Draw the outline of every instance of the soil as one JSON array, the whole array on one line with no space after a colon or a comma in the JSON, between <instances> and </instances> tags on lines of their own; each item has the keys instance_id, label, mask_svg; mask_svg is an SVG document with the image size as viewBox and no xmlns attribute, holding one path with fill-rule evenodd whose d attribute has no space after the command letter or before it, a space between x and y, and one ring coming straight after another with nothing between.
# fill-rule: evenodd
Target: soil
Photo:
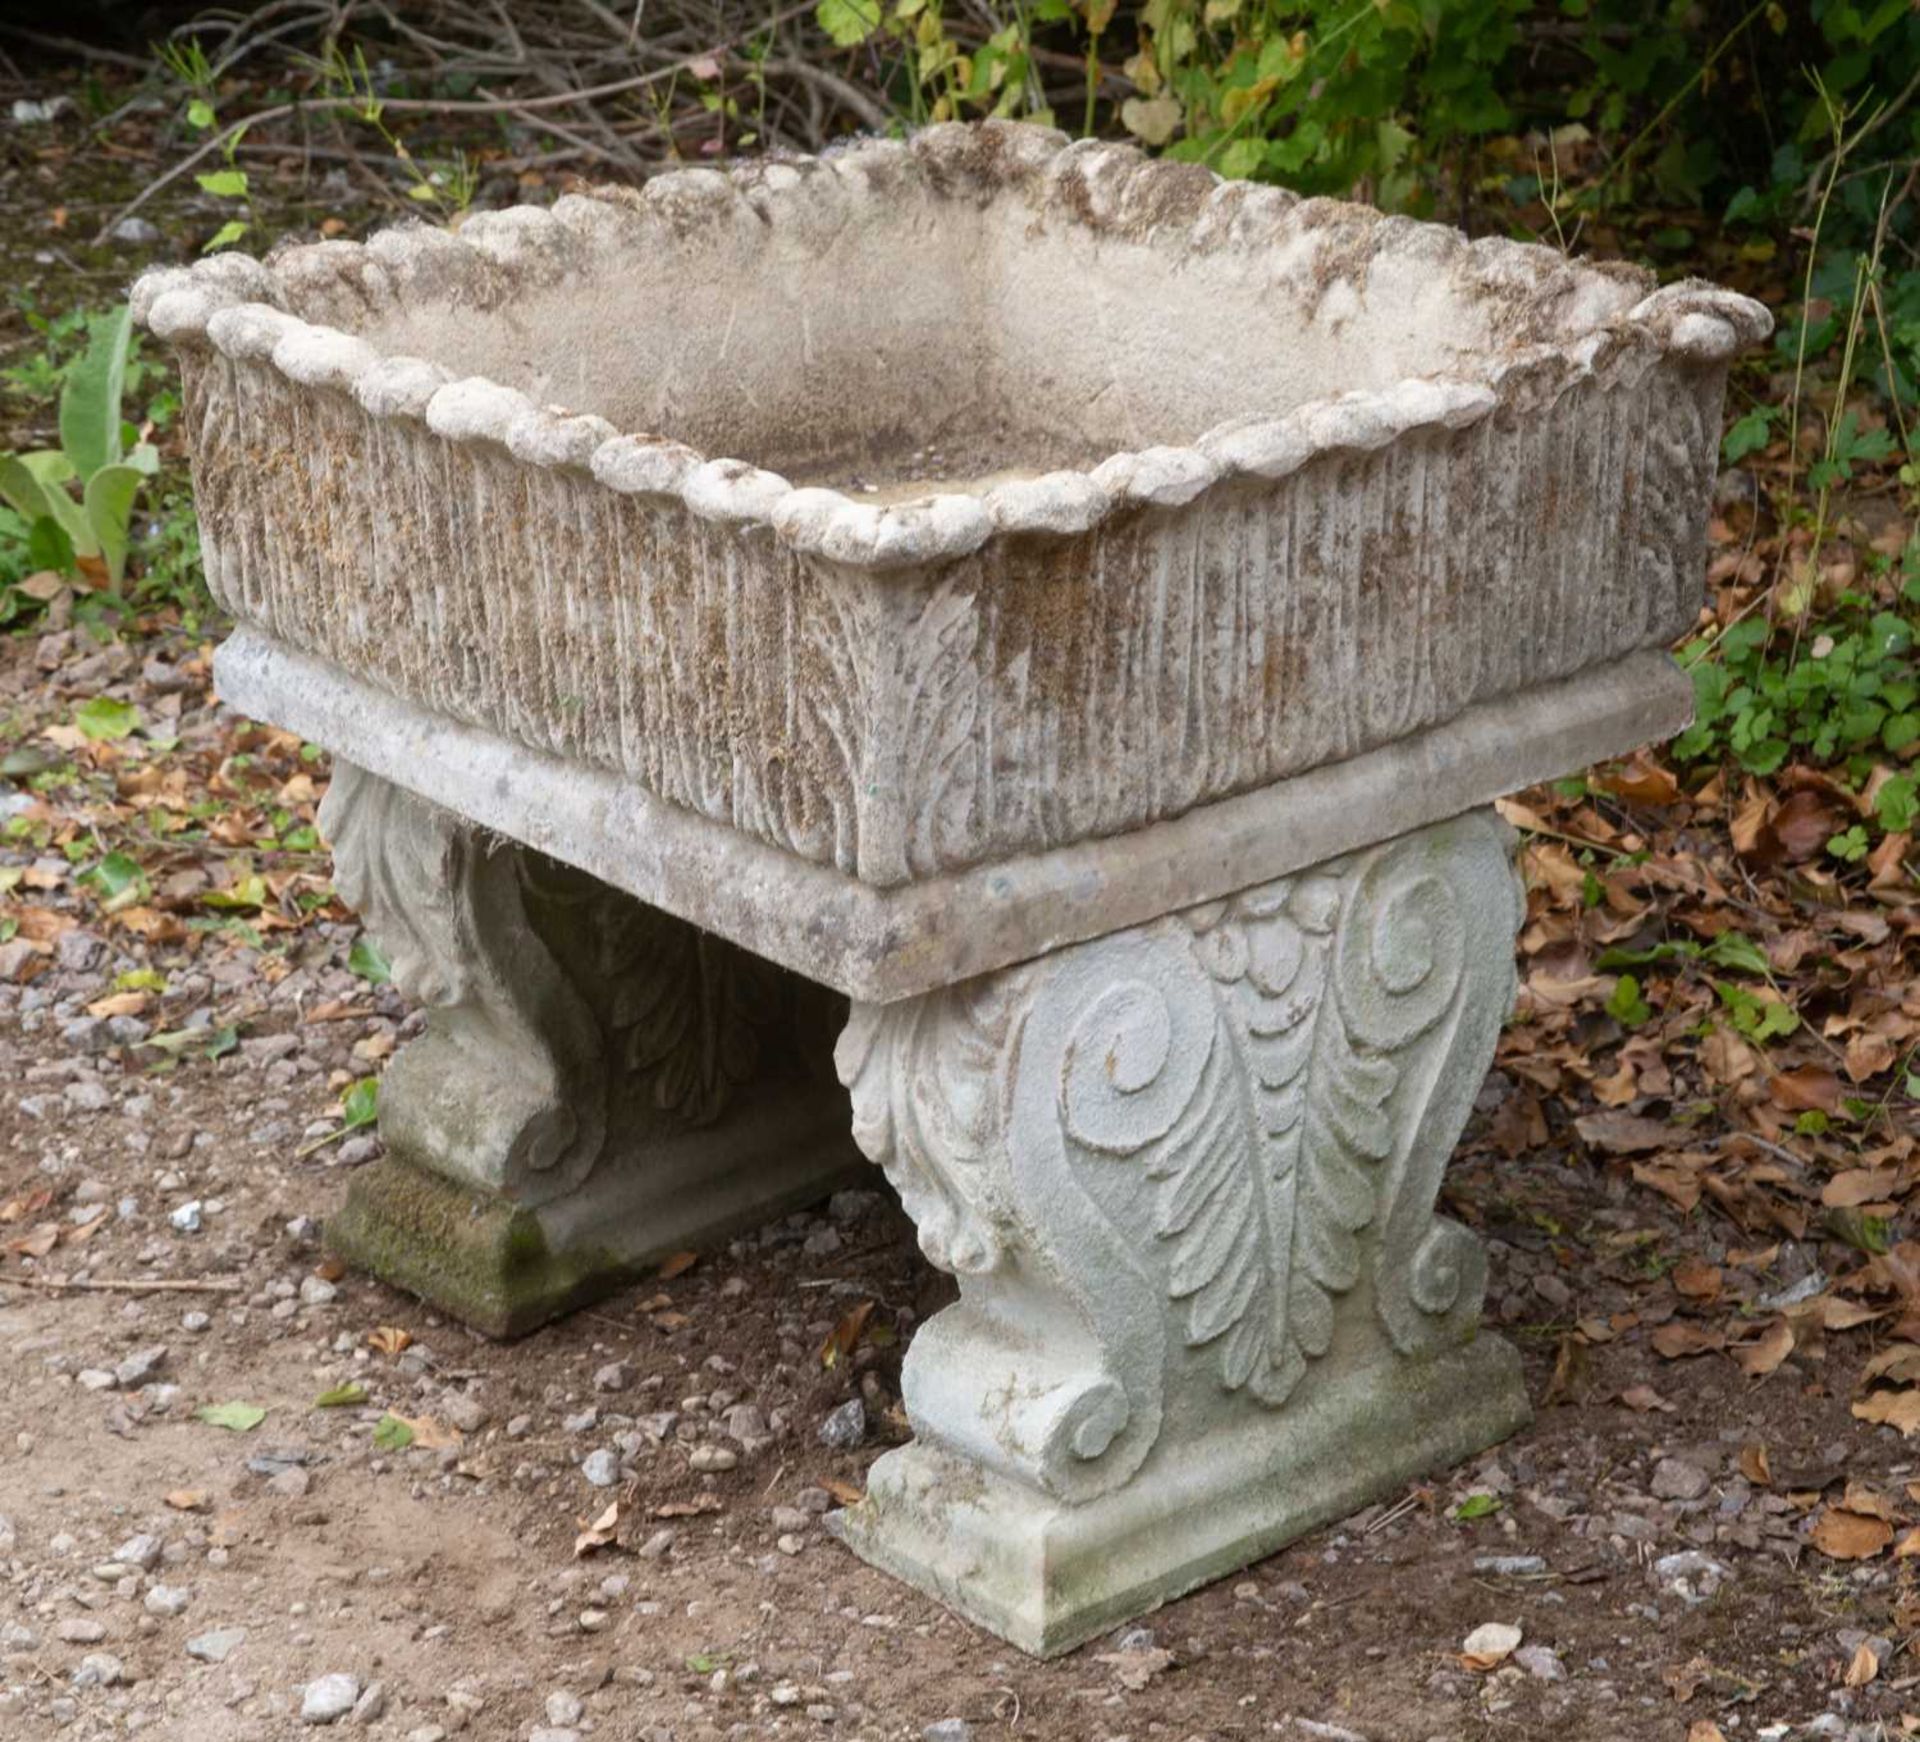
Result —
<instances>
[{"instance_id":1,"label":"soil","mask_svg":"<svg viewBox=\"0 0 1920 1742\"><path fill-rule=\"evenodd\" d=\"M301 1158L298 1134L333 1102L295 1012L283 1008L238 1052L154 1078L128 1058L102 1061L110 1107L32 1117L55 1083L81 1080L49 1030L10 1018L0 1061L17 1087L0 1116L0 1197L51 1186L48 1220L103 1206L104 1231L39 1273L218 1282L235 1292L200 1296L0 1288L0 1504L13 1530L0 1616L35 1636L5 1654L7 1736L148 1734L208 1741L292 1734L302 1683L338 1671L386 1689L377 1735L465 1723L475 1737L527 1736L555 1689L579 1695L599 1737L694 1738L825 1733L892 1739L959 1716L982 1738L1361 1736L1380 1742L1503 1735L1605 1740L1676 1736L1711 1713L1730 1737L1844 1708L1854 1720L1898 1715L1901 1659L1868 1688L1839 1688L1859 1636L1890 1635L1899 1579L1885 1562L1854 1568L1808 1554L1790 1492L1852 1479L1896 1489L1908 1467L1892 1434L1848 1419L1852 1360L1790 1361L1755 1386L1719 1356L1669 1363L1634 1328L1555 1380L1556 1326L1671 1300L1670 1261L1726 1259L1713 1229L1588 1166L1490 1161L1471 1135L1452 1173L1453 1208L1493 1238L1495 1314L1521 1342L1540 1412L1534 1427L1478 1464L1375 1507L1145 1620L1169 1661L1136 1690L1125 1682L1159 1660L1110 1639L1055 1663L1033 1663L858 1562L818 1527L782 1530L771 1509L817 1505L905 1432L896 1399L900 1349L950 1288L919 1256L899 1210L880 1194L786 1222L508 1346L482 1341L380 1284L349 1274L322 1305L295 1292L324 1265L311 1236L346 1184L336 1144ZM590 1487L579 1464L637 1418L666 1409L700 1437L644 1450L618 1490ZM1462 1667L1464 1637L1484 1621L1513 1622L1556 1655L1566 1680ZM773 1422L772 1442L717 1474L689 1467L734 1399L756 1402ZM848 1308L869 1300L886 1341L826 1370L817 1354ZM157 1388L92 1390L77 1376L164 1344ZM818 1424L863 1387L876 1432L856 1451L826 1450ZM1713 1596L1690 1602L1655 1566L1695 1548L1726 1570ZM388 1412L449 1443L383 1453L372 1435ZM114 1548L141 1531L167 1544L150 1574L113 1569ZM268 1412L244 1435L194 1419L194 1409L234 1400ZM622 1542L576 1558L576 1535L617 1498ZM248 1635L223 1665L194 1662L185 1642L225 1626ZM379 1016L323 1025L322 1059L391 1026ZM73 1671L98 1650L120 1660L125 1685L75 1691ZM1663 1458L1700 1472L1696 1499L1653 1498ZM368 1393L360 1407L315 1409L315 1397L355 1379ZM142 1606L154 1583L192 1592L178 1617ZM1773 1488L1740 1475L1742 1447L1765 1445ZM304 1493L248 1465L298 1458ZM398 1357L367 1347L381 1326L412 1334ZM180 1233L168 1212L198 1199L202 1230ZM61 1624L89 1618L105 1637L64 1643ZM1473 1492L1499 1505L1464 1522L1449 1515ZM628 1368L617 1391L596 1390L594 1375L613 1362ZM301 1050L263 1065L277 1034L301 1036ZM562 1424L592 1406L600 1420L582 1432Z\"/></svg>"}]
</instances>

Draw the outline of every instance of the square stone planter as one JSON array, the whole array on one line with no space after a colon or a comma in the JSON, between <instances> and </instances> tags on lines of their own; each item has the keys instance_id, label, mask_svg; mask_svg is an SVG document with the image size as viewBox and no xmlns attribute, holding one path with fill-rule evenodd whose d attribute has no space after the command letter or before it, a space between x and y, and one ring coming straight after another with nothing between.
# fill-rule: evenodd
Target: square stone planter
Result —
<instances>
[{"instance_id":1,"label":"square stone planter","mask_svg":"<svg viewBox=\"0 0 1920 1742\"><path fill-rule=\"evenodd\" d=\"M1727 362L1768 320L1745 298L1245 184L1035 129L987 124L519 209L148 275L135 312L180 353L210 582L239 625L216 668L228 701L327 745L338 770L324 817L340 880L433 1017L382 1093L390 1158L359 1178L333 1237L354 1256L492 1330L520 1330L666 1251L820 1194L854 1162L844 1129L885 1169L963 1298L920 1331L905 1366L915 1443L882 1459L841 1528L854 1547L1031 1651L1063 1648L1511 1430L1527 1413L1511 1350L1475 1332L1483 1274L1477 1241L1432 1206L1511 996L1516 891L1492 797L1676 730L1690 696L1662 648L1694 622Z\"/></svg>"}]
</instances>

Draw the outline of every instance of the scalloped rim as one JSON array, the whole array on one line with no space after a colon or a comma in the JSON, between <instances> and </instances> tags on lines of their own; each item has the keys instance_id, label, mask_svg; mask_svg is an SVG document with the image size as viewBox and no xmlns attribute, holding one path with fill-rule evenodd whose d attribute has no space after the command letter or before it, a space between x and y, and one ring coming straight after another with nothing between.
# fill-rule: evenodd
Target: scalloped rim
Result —
<instances>
[{"instance_id":1,"label":"scalloped rim","mask_svg":"<svg viewBox=\"0 0 1920 1742\"><path fill-rule=\"evenodd\" d=\"M1665 355L1719 365L1772 331L1769 311L1750 298L1696 280L1657 289L1623 313L1565 341L1490 352L1479 378L1428 376L1309 402L1280 415L1231 418L1186 444L1117 452L1094 466L1004 482L980 495L941 491L883 506L649 434L621 432L605 418L541 407L520 391L480 377L458 378L423 358L383 355L362 338L285 312L288 259L389 298L408 273L487 274L548 283L569 270L579 246L632 221L623 206L633 200L662 213L744 199L759 209L812 168L858 183L873 169L912 159L930 176L976 173L984 134L1001 178L1082 176L1114 211L1143 210L1196 167L1149 159L1129 146L1071 141L1045 128L989 123L930 127L907 141L865 140L825 157L664 172L639 190L563 197L553 208L521 207L474 215L457 234L420 226L381 231L363 244L335 241L287 251L278 264L230 253L143 274L131 292L134 320L174 345L204 341L230 359L265 362L295 384L349 393L370 417L418 420L449 442L497 444L525 464L577 472L616 492L677 500L691 513L722 524L765 524L792 549L852 567L883 569L939 562L972 553L997 534L1077 535L1131 504L1175 508L1234 476L1278 480L1326 453L1376 450L1417 429L1465 429L1523 395L1555 396L1579 381L1648 366ZM1358 214L1375 226L1378 247L1402 246L1439 256L1465 251L1488 284L1592 270L1545 250L1495 239L1472 244L1447 227L1387 218L1362 208L1209 177L1211 190L1186 228L1216 236Z\"/></svg>"}]
</instances>

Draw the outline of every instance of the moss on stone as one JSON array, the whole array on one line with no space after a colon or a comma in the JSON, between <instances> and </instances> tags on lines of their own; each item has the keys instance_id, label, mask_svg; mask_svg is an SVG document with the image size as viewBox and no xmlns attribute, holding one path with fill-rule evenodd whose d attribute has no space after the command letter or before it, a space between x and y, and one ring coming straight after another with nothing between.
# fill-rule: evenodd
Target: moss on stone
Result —
<instances>
[{"instance_id":1,"label":"moss on stone","mask_svg":"<svg viewBox=\"0 0 1920 1742\"><path fill-rule=\"evenodd\" d=\"M644 1267L597 1246L553 1251L535 1214L504 1201L482 1199L450 1181L391 1154L356 1174L342 1210L326 1224L326 1245L343 1260L413 1294L476 1329L497 1337L515 1337L634 1278Z\"/></svg>"}]
</instances>

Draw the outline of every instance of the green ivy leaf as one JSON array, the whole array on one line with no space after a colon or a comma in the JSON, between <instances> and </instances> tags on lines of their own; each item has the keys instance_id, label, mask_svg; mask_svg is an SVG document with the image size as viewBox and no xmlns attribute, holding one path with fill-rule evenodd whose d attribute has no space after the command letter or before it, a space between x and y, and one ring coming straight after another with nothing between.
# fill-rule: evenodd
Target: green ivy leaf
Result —
<instances>
[{"instance_id":1,"label":"green ivy leaf","mask_svg":"<svg viewBox=\"0 0 1920 1742\"><path fill-rule=\"evenodd\" d=\"M347 962L350 972L374 985L388 984L391 979L391 964L376 942L364 933L352 944Z\"/></svg>"},{"instance_id":2,"label":"green ivy leaf","mask_svg":"<svg viewBox=\"0 0 1920 1742\"><path fill-rule=\"evenodd\" d=\"M84 737L95 742L120 740L129 737L139 724L139 711L132 703L101 696L84 703L75 711L74 724Z\"/></svg>"},{"instance_id":3,"label":"green ivy leaf","mask_svg":"<svg viewBox=\"0 0 1920 1742\"><path fill-rule=\"evenodd\" d=\"M315 1398L313 1407L323 1409L358 1406L367 1400L368 1392L365 1385L357 1381L347 1381L325 1390Z\"/></svg>"},{"instance_id":4,"label":"green ivy leaf","mask_svg":"<svg viewBox=\"0 0 1920 1742\"><path fill-rule=\"evenodd\" d=\"M1825 848L1829 854L1847 863L1856 863L1865 857L1869 849L1869 842L1865 829L1858 823L1829 838Z\"/></svg>"},{"instance_id":5,"label":"green ivy leaf","mask_svg":"<svg viewBox=\"0 0 1920 1742\"><path fill-rule=\"evenodd\" d=\"M1782 408L1774 405L1758 405L1743 415L1729 429L1721 445L1725 464L1733 465L1749 455L1764 448L1771 437L1773 424L1782 414Z\"/></svg>"},{"instance_id":6,"label":"green ivy leaf","mask_svg":"<svg viewBox=\"0 0 1920 1742\"><path fill-rule=\"evenodd\" d=\"M1651 1008L1642 997L1640 983L1633 974L1623 974L1618 977L1615 988L1606 1001L1606 1010L1625 1026L1637 1027L1649 1020L1653 1013Z\"/></svg>"},{"instance_id":7,"label":"green ivy leaf","mask_svg":"<svg viewBox=\"0 0 1920 1742\"><path fill-rule=\"evenodd\" d=\"M203 131L215 126L216 114L212 106L204 99L196 98L189 103L186 114L187 123L197 130Z\"/></svg>"},{"instance_id":8,"label":"green ivy leaf","mask_svg":"<svg viewBox=\"0 0 1920 1742\"><path fill-rule=\"evenodd\" d=\"M366 1078L355 1082L342 1098L342 1115L345 1128L353 1129L369 1125L377 1121L379 1084L376 1078Z\"/></svg>"},{"instance_id":9,"label":"green ivy leaf","mask_svg":"<svg viewBox=\"0 0 1920 1742\"><path fill-rule=\"evenodd\" d=\"M1500 1510L1502 1503L1493 1493L1475 1492L1463 1499L1451 1512L1451 1517L1460 1522L1467 1522L1490 1515Z\"/></svg>"},{"instance_id":10,"label":"green ivy leaf","mask_svg":"<svg viewBox=\"0 0 1920 1742\"><path fill-rule=\"evenodd\" d=\"M1727 931L1716 936L1703 952L1704 959L1713 965L1733 971L1748 973L1764 978L1770 974L1770 964L1760 947L1745 935L1734 931Z\"/></svg>"},{"instance_id":11,"label":"green ivy leaf","mask_svg":"<svg viewBox=\"0 0 1920 1742\"><path fill-rule=\"evenodd\" d=\"M373 1443L379 1450L391 1452L404 1450L413 1443L414 1431L407 1421L389 1412L384 1414L373 1430Z\"/></svg>"},{"instance_id":12,"label":"green ivy leaf","mask_svg":"<svg viewBox=\"0 0 1920 1742\"><path fill-rule=\"evenodd\" d=\"M114 851L108 854L81 878L101 897L106 911L113 912L137 903L146 895L148 887L144 871L138 861L123 852Z\"/></svg>"},{"instance_id":13,"label":"green ivy leaf","mask_svg":"<svg viewBox=\"0 0 1920 1742\"><path fill-rule=\"evenodd\" d=\"M230 1401L214 1404L204 1405L194 1411L194 1419L230 1431L243 1433L252 1431L267 1417L267 1408L237 1401Z\"/></svg>"},{"instance_id":14,"label":"green ivy leaf","mask_svg":"<svg viewBox=\"0 0 1920 1742\"><path fill-rule=\"evenodd\" d=\"M814 11L816 22L835 44L842 48L853 48L866 41L879 27L881 20L881 0L820 0Z\"/></svg>"},{"instance_id":15,"label":"green ivy leaf","mask_svg":"<svg viewBox=\"0 0 1920 1742\"><path fill-rule=\"evenodd\" d=\"M220 198L245 198L250 188L246 171L229 168L216 171L199 173L195 178L199 186L208 193Z\"/></svg>"},{"instance_id":16,"label":"green ivy leaf","mask_svg":"<svg viewBox=\"0 0 1920 1742\"><path fill-rule=\"evenodd\" d=\"M1716 980L1714 989L1728 1010L1736 1030L1747 1039L1759 1043L1793 1033L1800 1025L1800 1019L1792 1007L1777 999L1761 997L1744 986Z\"/></svg>"},{"instance_id":17,"label":"green ivy leaf","mask_svg":"<svg viewBox=\"0 0 1920 1742\"><path fill-rule=\"evenodd\" d=\"M247 233L248 225L243 221L235 219L224 223L203 246L202 254L211 253L232 245L242 239Z\"/></svg>"}]
</instances>

